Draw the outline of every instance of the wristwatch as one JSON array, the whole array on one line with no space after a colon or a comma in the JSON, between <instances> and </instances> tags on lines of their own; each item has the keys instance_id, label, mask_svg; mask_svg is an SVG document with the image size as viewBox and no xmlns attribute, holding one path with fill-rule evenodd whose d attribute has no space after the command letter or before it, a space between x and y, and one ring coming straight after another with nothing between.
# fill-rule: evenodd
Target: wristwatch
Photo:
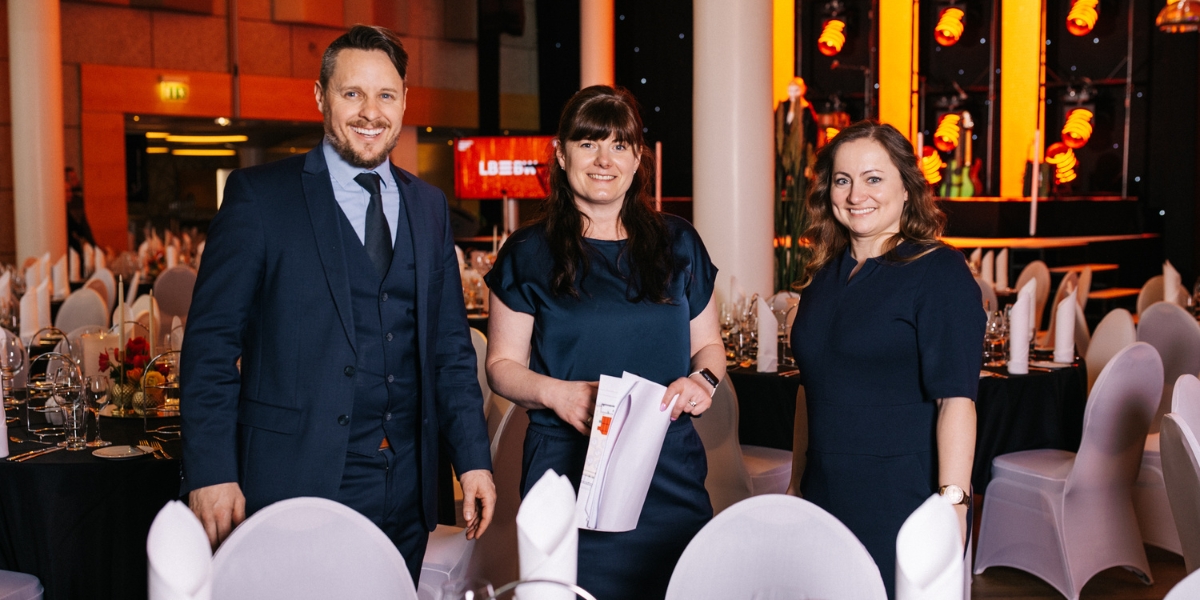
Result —
<instances>
[{"instance_id":1,"label":"wristwatch","mask_svg":"<svg viewBox=\"0 0 1200 600\"><path fill-rule=\"evenodd\" d=\"M710 369L706 368L699 369L688 376L699 374L708 383L713 387L713 391L710 396L714 393L720 381Z\"/></svg>"},{"instance_id":2,"label":"wristwatch","mask_svg":"<svg viewBox=\"0 0 1200 600\"><path fill-rule=\"evenodd\" d=\"M950 500L952 505L970 505L970 495L965 492L962 488L954 484L942 486L938 489L938 494Z\"/></svg>"}]
</instances>

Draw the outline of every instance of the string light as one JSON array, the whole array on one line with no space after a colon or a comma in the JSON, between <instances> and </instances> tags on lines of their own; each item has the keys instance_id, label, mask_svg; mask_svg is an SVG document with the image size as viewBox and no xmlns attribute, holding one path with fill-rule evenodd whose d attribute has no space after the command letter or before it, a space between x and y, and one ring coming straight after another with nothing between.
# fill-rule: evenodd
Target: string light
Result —
<instances>
[{"instance_id":1,"label":"string light","mask_svg":"<svg viewBox=\"0 0 1200 600\"><path fill-rule=\"evenodd\" d=\"M1066 25L1069 32L1076 36L1084 36L1091 32L1098 19L1098 0L1074 0L1066 20Z\"/></svg>"},{"instance_id":2,"label":"string light","mask_svg":"<svg viewBox=\"0 0 1200 600\"><path fill-rule=\"evenodd\" d=\"M1057 142L1049 147L1046 154L1046 162L1055 166L1055 182L1059 184L1070 182L1076 178L1076 174L1074 169L1078 162L1072 149L1063 142Z\"/></svg>"},{"instance_id":3,"label":"string light","mask_svg":"<svg viewBox=\"0 0 1200 600\"><path fill-rule=\"evenodd\" d=\"M934 134L934 144L939 151L948 152L955 150L957 147L960 134L960 124L961 116L957 113L947 113L940 118L939 122Z\"/></svg>"},{"instance_id":4,"label":"string light","mask_svg":"<svg viewBox=\"0 0 1200 600\"><path fill-rule=\"evenodd\" d=\"M945 167L940 155L931 147L927 146L922 149L922 157L920 162L920 166L925 178L930 185L936 185L941 182L942 178L941 169Z\"/></svg>"},{"instance_id":5,"label":"string light","mask_svg":"<svg viewBox=\"0 0 1200 600\"><path fill-rule=\"evenodd\" d=\"M937 43L943 46L951 46L957 43L961 37L964 29L964 22L963 24L964 12L960 8L954 7L949 7L941 12L938 22L935 28L935 39Z\"/></svg>"},{"instance_id":6,"label":"string light","mask_svg":"<svg viewBox=\"0 0 1200 600\"><path fill-rule=\"evenodd\" d=\"M835 18L829 20L825 23L821 34L818 40L818 49L824 56L833 56L839 53L842 49L846 39L844 31L846 26L844 21Z\"/></svg>"},{"instance_id":7,"label":"string light","mask_svg":"<svg viewBox=\"0 0 1200 600\"><path fill-rule=\"evenodd\" d=\"M1081 148L1088 142L1093 131L1092 121L1093 115L1092 111L1082 108L1075 108L1068 113L1062 131L1062 140L1065 145L1073 149Z\"/></svg>"}]
</instances>

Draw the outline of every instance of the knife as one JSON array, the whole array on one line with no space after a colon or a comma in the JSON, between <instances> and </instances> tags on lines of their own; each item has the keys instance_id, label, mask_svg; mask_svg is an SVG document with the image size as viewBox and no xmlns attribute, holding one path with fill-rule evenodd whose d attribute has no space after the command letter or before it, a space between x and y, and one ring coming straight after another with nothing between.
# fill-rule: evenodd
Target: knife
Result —
<instances>
[{"instance_id":1,"label":"knife","mask_svg":"<svg viewBox=\"0 0 1200 600\"><path fill-rule=\"evenodd\" d=\"M53 447L36 450L13 456L8 458L9 461L16 462L22 462L46 454L61 450L62 448L56 446Z\"/></svg>"}]
</instances>

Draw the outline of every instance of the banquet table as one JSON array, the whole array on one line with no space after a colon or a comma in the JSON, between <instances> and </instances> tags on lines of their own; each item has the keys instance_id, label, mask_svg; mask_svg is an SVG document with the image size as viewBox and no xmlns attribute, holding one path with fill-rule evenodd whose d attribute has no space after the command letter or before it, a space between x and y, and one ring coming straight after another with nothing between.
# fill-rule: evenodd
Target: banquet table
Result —
<instances>
[{"instance_id":1,"label":"banquet table","mask_svg":"<svg viewBox=\"0 0 1200 600\"><path fill-rule=\"evenodd\" d=\"M29 573L38 577L45 588L44 600L87 599L135 599L147 597L147 565L145 542L152 521L165 502L179 497L181 448L178 440L162 444L171 459L157 459L148 455L124 460L106 460L92 456L92 447L82 451L58 451L20 463L0 459L0 569ZM154 439L143 431L143 420L103 417L101 427L103 438L117 444L136 444L141 439ZM33 442L9 443L10 455L47 447ZM9 426L9 435L28 440L24 427L14 423ZM89 434L94 436L94 423L89 420Z\"/></svg>"},{"instance_id":2,"label":"banquet table","mask_svg":"<svg viewBox=\"0 0 1200 600\"><path fill-rule=\"evenodd\" d=\"M1081 439L1084 410L1087 397L1087 375L1085 362L1078 360L1069 367L1043 370L1031 367L1028 375L1008 375L1004 367L985 367L993 376L981 377L976 405L977 421L976 448L971 483L976 493L984 493L991 478L991 463L996 456L1021 450L1042 449L1078 450ZM739 400L739 440L743 444L792 450L796 394L801 384L799 376L757 372L752 368L730 368L728 373Z\"/></svg>"}]
</instances>

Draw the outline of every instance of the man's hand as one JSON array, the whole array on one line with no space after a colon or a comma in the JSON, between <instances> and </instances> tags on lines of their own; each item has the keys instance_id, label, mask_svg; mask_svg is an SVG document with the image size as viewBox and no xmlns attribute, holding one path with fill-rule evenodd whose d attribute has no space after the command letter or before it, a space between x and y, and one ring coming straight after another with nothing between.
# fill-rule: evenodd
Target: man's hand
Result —
<instances>
[{"instance_id":1,"label":"man's hand","mask_svg":"<svg viewBox=\"0 0 1200 600\"><path fill-rule=\"evenodd\" d=\"M202 523L214 552L233 529L245 519L245 499L236 481L199 488L191 491L188 498L190 507ZM492 494L494 500L494 488Z\"/></svg>"},{"instance_id":2,"label":"man's hand","mask_svg":"<svg viewBox=\"0 0 1200 600\"><path fill-rule=\"evenodd\" d=\"M491 472L483 469L478 469L463 473L459 477L460 484L463 492L463 516L466 523L466 538L470 540L479 538L485 531L492 520L496 501L496 491Z\"/></svg>"}]
</instances>

